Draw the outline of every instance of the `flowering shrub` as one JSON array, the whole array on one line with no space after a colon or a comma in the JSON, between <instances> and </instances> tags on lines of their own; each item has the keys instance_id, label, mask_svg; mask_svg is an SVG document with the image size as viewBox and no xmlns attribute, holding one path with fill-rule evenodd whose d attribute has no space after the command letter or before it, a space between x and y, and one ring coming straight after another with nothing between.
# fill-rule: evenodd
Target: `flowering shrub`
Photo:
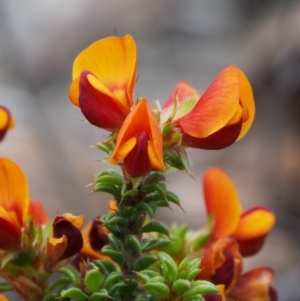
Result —
<instances>
[{"instance_id":1,"label":"flowering shrub","mask_svg":"<svg viewBox=\"0 0 300 301\"><path fill-rule=\"evenodd\" d=\"M166 172L184 171L192 174L185 148L220 149L227 147L244 136L251 126L256 111L250 83L244 73L237 67L233 65L223 69L202 95L186 82L179 82L162 107L153 108L145 97L134 98L134 90L136 83L137 48L130 34L123 37L108 37L97 41L81 52L74 61L69 97L72 103L79 107L86 119L93 125L108 130L107 138L95 145L106 155L104 161L120 167L121 173L113 169L100 170L93 182L93 191L111 193L108 213L100 213L81 230L85 218L67 213L49 219L39 200L30 200L26 177L19 166L8 158L0 158L0 274L4 281L0 283L0 292L13 290L25 300L36 301L66 300L85 301L133 300L218 301L230 300L251 301L276 301L277 296L273 286L273 271L267 267L260 267L243 274L243 258L258 253L275 223L275 216L271 210L263 206L257 206L243 212L233 183L224 172L217 168L208 169L203 178L203 187L208 221L201 229L194 231L186 225L167 226L155 219L159 208L174 205L184 207L177 196L166 187ZM0 140L4 138L8 130L13 127L14 121L8 109L0 105ZM6 300L5 296L1 295L1 300Z\"/></svg>"}]
</instances>

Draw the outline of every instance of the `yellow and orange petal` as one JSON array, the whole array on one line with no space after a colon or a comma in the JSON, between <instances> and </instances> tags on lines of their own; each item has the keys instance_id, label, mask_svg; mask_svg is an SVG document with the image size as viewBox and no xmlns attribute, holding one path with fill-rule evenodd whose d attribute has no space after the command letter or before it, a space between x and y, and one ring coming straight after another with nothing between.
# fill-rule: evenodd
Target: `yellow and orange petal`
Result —
<instances>
[{"instance_id":1,"label":"yellow and orange petal","mask_svg":"<svg viewBox=\"0 0 300 301\"><path fill-rule=\"evenodd\" d=\"M81 52L76 58L74 62L72 76L73 82L70 88L69 95L70 99L75 105L79 106L79 100L80 96L79 87L79 79L82 72L86 70L93 74L99 83L97 87L100 92L104 94L109 94L109 97L116 99L126 108L129 109L133 103L132 98L135 82L136 73L137 51L135 43L131 35L126 35L123 37L119 37L113 36L102 39L95 42Z\"/></svg>"},{"instance_id":2,"label":"yellow and orange petal","mask_svg":"<svg viewBox=\"0 0 300 301\"><path fill-rule=\"evenodd\" d=\"M204 191L204 195L207 213L209 215L213 215L215 220L215 224L212 235L213 238L216 239L230 235L235 231L238 225L242 211L237 192L234 185L227 175L221 170L217 168L210 168L205 174L203 180Z\"/></svg>"},{"instance_id":3,"label":"yellow and orange petal","mask_svg":"<svg viewBox=\"0 0 300 301\"><path fill-rule=\"evenodd\" d=\"M127 117L124 122L117 137L116 146L114 151L110 158L110 164L116 164L122 160L126 160L126 158L135 147L138 146L138 141L146 148L146 152L149 160L148 164L154 169L159 170L164 170L163 153L163 141L159 126L155 115L146 99L144 97L136 106L133 110ZM135 160L137 164L143 164L146 162L137 162L139 160ZM145 139L149 141L145 146Z\"/></svg>"},{"instance_id":4,"label":"yellow and orange petal","mask_svg":"<svg viewBox=\"0 0 300 301\"><path fill-rule=\"evenodd\" d=\"M14 127L15 122L9 110L5 107L0 105L0 141L4 138L6 133L8 129L10 129Z\"/></svg>"},{"instance_id":5,"label":"yellow and orange petal","mask_svg":"<svg viewBox=\"0 0 300 301\"><path fill-rule=\"evenodd\" d=\"M2 294L0 294L0 301L10 301L6 298L7 297Z\"/></svg>"}]
</instances>

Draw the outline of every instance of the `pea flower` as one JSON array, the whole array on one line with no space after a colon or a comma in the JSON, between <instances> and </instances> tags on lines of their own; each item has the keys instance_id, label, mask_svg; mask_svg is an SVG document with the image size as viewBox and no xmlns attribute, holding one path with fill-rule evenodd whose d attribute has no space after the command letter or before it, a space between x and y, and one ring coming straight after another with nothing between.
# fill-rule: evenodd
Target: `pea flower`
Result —
<instances>
[{"instance_id":1,"label":"pea flower","mask_svg":"<svg viewBox=\"0 0 300 301\"><path fill-rule=\"evenodd\" d=\"M228 146L240 139L247 133L253 121L255 112L255 106L251 86L245 74L236 66L232 65L224 69L215 79L201 97L194 88L185 82L178 83L171 95L167 100L161 113L161 123L170 122L182 133L182 144L188 147L207 149L220 149Z\"/></svg>"},{"instance_id":2,"label":"pea flower","mask_svg":"<svg viewBox=\"0 0 300 301\"><path fill-rule=\"evenodd\" d=\"M6 134L7 130L13 128L14 126L14 120L9 110L5 107L1 105L0 106L0 141L3 140Z\"/></svg>"},{"instance_id":3,"label":"pea flower","mask_svg":"<svg viewBox=\"0 0 300 301\"><path fill-rule=\"evenodd\" d=\"M28 211L29 205L29 191L26 178L23 172L18 165L9 159L5 158L1 158L0 161L0 249L7 250L15 250L20 248L22 231Z\"/></svg>"},{"instance_id":4,"label":"pea flower","mask_svg":"<svg viewBox=\"0 0 300 301\"><path fill-rule=\"evenodd\" d=\"M270 268L266 267L261 267L259 268L253 269L241 276L235 287L230 291L229 295L233 300L246 301L277 301L277 293L272 286L274 279L274 273Z\"/></svg>"},{"instance_id":5,"label":"pea flower","mask_svg":"<svg viewBox=\"0 0 300 301\"><path fill-rule=\"evenodd\" d=\"M120 127L128 114L133 103L133 91L136 79L136 70L137 52L135 43L131 35L126 35L123 37L118 37L112 36L96 41L80 53L76 58L73 65L72 77L73 81L69 90L69 97L72 103L80 107L83 114L90 123L98 127L111 131L117 131Z\"/></svg>"},{"instance_id":6,"label":"pea flower","mask_svg":"<svg viewBox=\"0 0 300 301\"><path fill-rule=\"evenodd\" d=\"M266 237L273 227L275 223L275 217L274 213L264 206L257 206L243 212L239 200L238 195L233 183L223 171L217 168L211 168L205 173L203 181L205 202L208 215L213 215L215 220L215 225L212 232L212 239L217 239L228 236L235 238L239 245L239 249L242 255L245 256L253 255L260 250Z\"/></svg>"},{"instance_id":7,"label":"pea flower","mask_svg":"<svg viewBox=\"0 0 300 301\"><path fill-rule=\"evenodd\" d=\"M235 239L228 237L225 237L212 241L206 246L203 256L201 260L201 264L200 268L202 269L197 278L200 279L208 280L212 282L217 285L223 285L226 292L231 290L235 285L240 277L242 273L242 256L239 251L239 246Z\"/></svg>"},{"instance_id":8,"label":"pea flower","mask_svg":"<svg viewBox=\"0 0 300 301\"><path fill-rule=\"evenodd\" d=\"M164 170L163 151L163 141L159 126L155 115L150 106L144 97L134 108L125 120L119 132L116 142L115 148L109 160L110 164L117 164L122 160L126 170L131 177L139 177L144 175L152 169L159 170Z\"/></svg>"},{"instance_id":9,"label":"pea flower","mask_svg":"<svg viewBox=\"0 0 300 301\"><path fill-rule=\"evenodd\" d=\"M69 258L78 253L82 249L83 245L83 238L81 233L79 229L83 226L83 216L74 216L69 213L64 214L64 215L56 217L53 222L53 237L49 238L47 242L47 256L50 267L51 266L62 260Z\"/></svg>"}]
</instances>

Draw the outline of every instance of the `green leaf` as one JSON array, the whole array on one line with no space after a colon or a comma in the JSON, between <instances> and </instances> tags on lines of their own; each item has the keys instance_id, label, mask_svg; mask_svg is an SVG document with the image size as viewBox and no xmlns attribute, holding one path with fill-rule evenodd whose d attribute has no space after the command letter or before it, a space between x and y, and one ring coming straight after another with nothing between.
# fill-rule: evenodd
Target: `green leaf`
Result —
<instances>
[{"instance_id":1,"label":"green leaf","mask_svg":"<svg viewBox=\"0 0 300 301\"><path fill-rule=\"evenodd\" d=\"M91 295L91 300L94 301L101 301L108 297L109 297L107 290L103 289L102 288L99 292L95 292L95 293Z\"/></svg>"},{"instance_id":2,"label":"green leaf","mask_svg":"<svg viewBox=\"0 0 300 301\"><path fill-rule=\"evenodd\" d=\"M98 292L101 287L102 283L102 275L99 269L97 267L96 269L90 270L86 273L84 280L85 285L88 290L92 293Z\"/></svg>"},{"instance_id":3,"label":"green leaf","mask_svg":"<svg viewBox=\"0 0 300 301\"><path fill-rule=\"evenodd\" d=\"M158 254L158 258L160 262L160 266L164 277L170 279L171 281L175 281L175 280L178 275L178 268L176 263L172 257L166 253L164 252L159 252Z\"/></svg>"},{"instance_id":4,"label":"green leaf","mask_svg":"<svg viewBox=\"0 0 300 301\"><path fill-rule=\"evenodd\" d=\"M142 211L147 213L150 217L150 218L154 218L155 216L154 212L151 206L148 204L144 202L139 202L135 207L138 211Z\"/></svg>"},{"instance_id":5,"label":"green leaf","mask_svg":"<svg viewBox=\"0 0 300 301\"><path fill-rule=\"evenodd\" d=\"M61 273L70 280L73 285L76 286L79 281L79 276L78 272L75 268L68 266L67 266L59 269L60 274Z\"/></svg>"},{"instance_id":6,"label":"green leaf","mask_svg":"<svg viewBox=\"0 0 300 301\"><path fill-rule=\"evenodd\" d=\"M89 296L87 295L78 288L69 288L71 289L64 290L61 292L61 296L64 298L69 298L76 301L84 301L89 300Z\"/></svg>"},{"instance_id":7,"label":"green leaf","mask_svg":"<svg viewBox=\"0 0 300 301\"><path fill-rule=\"evenodd\" d=\"M163 234L167 236L169 236L169 230L167 226L162 223L153 221L151 221L143 227L141 231L144 233L155 232Z\"/></svg>"},{"instance_id":8,"label":"green leaf","mask_svg":"<svg viewBox=\"0 0 300 301\"><path fill-rule=\"evenodd\" d=\"M171 151L164 151L164 158L166 163L175 168L180 170L184 169L184 166L182 161L180 157L175 153Z\"/></svg>"},{"instance_id":9,"label":"green leaf","mask_svg":"<svg viewBox=\"0 0 300 301\"><path fill-rule=\"evenodd\" d=\"M159 282L150 282L152 283L147 283L146 286L148 290L153 297L153 298L157 298L158 296L161 298L167 298L170 294L170 292L168 287L166 284Z\"/></svg>"},{"instance_id":10,"label":"green leaf","mask_svg":"<svg viewBox=\"0 0 300 301\"><path fill-rule=\"evenodd\" d=\"M157 261L157 256L151 255L147 255L138 259L135 263L134 271L141 271L147 268L155 262Z\"/></svg>"},{"instance_id":11,"label":"green leaf","mask_svg":"<svg viewBox=\"0 0 300 301\"><path fill-rule=\"evenodd\" d=\"M179 279L175 281L172 286L172 291L173 291L178 295L182 294L191 288L191 282L187 280L181 279Z\"/></svg>"},{"instance_id":12,"label":"green leaf","mask_svg":"<svg viewBox=\"0 0 300 301\"><path fill-rule=\"evenodd\" d=\"M162 238L158 238L156 239L144 241L142 243L142 252L148 252L155 249L161 248L169 244L170 242L170 240Z\"/></svg>"},{"instance_id":13,"label":"green leaf","mask_svg":"<svg viewBox=\"0 0 300 301\"><path fill-rule=\"evenodd\" d=\"M117 251L116 251L110 246L105 245L102 249L101 252L105 255L109 256L111 259L120 265L122 265L123 261L123 257L121 253Z\"/></svg>"},{"instance_id":14,"label":"green leaf","mask_svg":"<svg viewBox=\"0 0 300 301\"><path fill-rule=\"evenodd\" d=\"M128 235L126 238L125 243L126 247L131 250L141 250L141 246L140 242L136 236L134 235Z\"/></svg>"},{"instance_id":15,"label":"green leaf","mask_svg":"<svg viewBox=\"0 0 300 301\"><path fill-rule=\"evenodd\" d=\"M104 260L98 260L94 261L95 265L100 268L101 272L102 272L106 275L110 274L116 271L116 267L112 262Z\"/></svg>"},{"instance_id":16,"label":"green leaf","mask_svg":"<svg viewBox=\"0 0 300 301\"><path fill-rule=\"evenodd\" d=\"M210 294L219 293L219 292L216 286L208 281L202 280L197 280L199 281L194 281L192 284L192 288L184 294L184 297L191 297L195 295L202 294Z\"/></svg>"},{"instance_id":17,"label":"green leaf","mask_svg":"<svg viewBox=\"0 0 300 301\"><path fill-rule=\"evenodd\" d=\"M155 172L151 172L147 178L146 177L145 184L157 183L161 182L165 182L166 179L164 174L163 173Z\"/></svg>"},{"instance_id":18,"label":"green leaf","mask_svg":"<svg viewBox=\"0 0 300 301\"><path fill-rule=\"evenodd\" d=\"M113 285L119 281L119 280L123 278L123 274L121 272L117 271L116 271L114 272L113 272L106 277L103 287L106 289L108 289Z\"/></svg>"}]
</instances>

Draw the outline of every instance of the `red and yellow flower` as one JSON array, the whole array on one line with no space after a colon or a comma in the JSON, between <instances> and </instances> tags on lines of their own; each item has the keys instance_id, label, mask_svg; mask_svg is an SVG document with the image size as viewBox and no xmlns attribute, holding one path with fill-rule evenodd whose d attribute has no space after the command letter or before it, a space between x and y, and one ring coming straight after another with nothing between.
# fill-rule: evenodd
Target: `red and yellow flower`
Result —
<instances>
[{"instance_id":1,"label":"red and yellow flower","mask_svg":"<svg viewBox=\"0 0 300 301\"><path fill-rule=\"evenodd\" d=\"M144 175L152 169L159 170L164 170L163 151L163 141L161 132L155 115L146 99L144 98L137 104L125 120L119 132L116 142L115 148L109 160L110 164L117 164L122 161L128 174L132 177L139 177Z\"/></svg>"},{"instance_id":2,"label":"red and yellow flower","mask_svg":"<svg viewBox=\"0 0 300 301\"><path fill-rule=\"evenodd\" d=\"M86 119L92 124L110 131L115 131L119 129L128 114L133 103L133 91L136 80L136 71L137 51L135 43L131 35L126 35L122 37L111 36L97 41L81 52L76 58L73 65L72 77L73 81L69 90L69 97L72 103L79 106Z\"/></svg>"},{"instance_id":3,"label":"red and yellow flower","mask_svg":"<svg viewBox=\"0 0 300 301\"><path fill-rule=\"evenodd\" d=\"M223 171L217 168L211 168L205 173L203 182L205 202L208 215L214 215L215 224L212 233L212 239L217 239L229 236L235 238L239 245L239 250L243 256L247 256L252 255L259 251L263 244L264 240L274 226L276 220L274 213L264 206L256 206L242 213L242 208L239 200L238 195L233 183Z\"/></svg>"},{"instance_id":4,"label":"red and yellow flower","mask_svg":"<svg viewBox=\"0 0 300 301\"><path fill-rule=\"evenodd\" d=\"M28 211L29 205L29 191L26 178L24 174L18 165L9 159L5 158L1 158L0 161L0 249L9 250L14 250L20 247L22 231Z\"/></svg>"},{"instance_id":5,"label":"red and yellow flower","mask_svg":"<svg viewBox=\"0 0 300 301\"><path fill-rule=\"evenodd\" d=\"M9 110L5 107L1 105L0 106L0 141L3 140L6 134L7 130L13 128L15 123L13 118Z\"/></svg>"},{"instance_id":6,"label":"red and yellow flower","mask_svg":"<svg viewBox=\"0 0 300 301\"><path fill-rule=\"evenodd\" d=\"M178 83L173 92L168 99L161 114L161 123L170 122L179 129L182 134L182 140L183 146L206 149L220 149L228 146L240 139L247 133L253 121L255 113L255 104L250 83L244 73L236 66L232 65L224 69L207 89L201 97L192 86L184 82ZM176 103L174 102L176 97Z\"/></svg>"}]
</instances>

